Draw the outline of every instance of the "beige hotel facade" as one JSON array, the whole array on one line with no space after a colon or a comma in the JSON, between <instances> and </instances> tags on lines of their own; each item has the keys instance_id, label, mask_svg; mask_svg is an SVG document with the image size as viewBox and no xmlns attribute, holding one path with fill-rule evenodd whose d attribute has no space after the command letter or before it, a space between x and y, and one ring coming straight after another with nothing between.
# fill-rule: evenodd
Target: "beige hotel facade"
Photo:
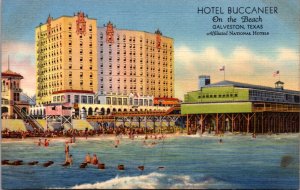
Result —
<instances>
[{"instance_id":1,"label":"beige hotel facade","mask_svg":"<svg viewBox=\"0 0 300 190\"><path fill-rule=\"evenodd\" d=\"M98 28L98 37L97 41L98 47L98 90L99 94L114 93L133 94L158 97L174 97L174 54L173 39L162 35L162 33L158 30L153 33L132 30L118 29L109 21L106 26Z\"/></svg>"},{"instance_id":2,"label":"beige hotel facade","mask_svg":"<svg viewBox=\"0 0 300 190\"><path fill-rule=\"evenodd\" d=\"M36 74L37 87L36 88L36 104L48 104L54 102L52 94L61 95L61 102L68 100L66 93L73 92L86 94L103 95L112 93L126 95L164 97L174 97L174 54L173 39L165 36L158 30L154 33L139 31L117 29L110 21L103 27L97 28L97 19L89 18L83 12L79 12L71 16L64 16L54 19L49 15L46 23L42 23L35 28Z\"/></svg>"}]
</instances>

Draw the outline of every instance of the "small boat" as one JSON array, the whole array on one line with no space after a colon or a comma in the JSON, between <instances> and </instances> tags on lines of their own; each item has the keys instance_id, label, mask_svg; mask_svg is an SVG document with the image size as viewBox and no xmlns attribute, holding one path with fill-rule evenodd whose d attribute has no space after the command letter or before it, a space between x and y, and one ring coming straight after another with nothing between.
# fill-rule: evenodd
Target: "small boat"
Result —
<instances>
[{"instance_id":1,"label":"small boat","mask_svg":"<svg viewBox=\"0 0 300 190\"><path fill-rule=\"evenodd\" d=\"M28 165L36 165L40 162L36 161L31 161L33 162L29 162Z\"/></svg>"},{"instance_id":2,"label":"small boat","mask_svg":"<svg viewBox=\"0 0 300 190\"><path fill-rule=\"evenodd\" d=\"M120 165L119 164L117 168L119 169L117 170L125 170L125 166L121 164Z\"/></svg>"},{"instance_id":3,"label":"small boat","mask_svg":"<svg viewBox=\"0 0 300 190\"><path fill-rule=\"evenodd\" d=\"M53 164L55 162L51 161L49 161L45 163L42 165L45 167L47 167Z\"/></svg>"},{"instance_id":4,"label":"small boat","mask_svg":"<svg viewBox=\"0 0 300 190\"><path fill-rule=\"evenodd\" d=\"M99 165L98 163L98 169L105 169L105 164L104 163L100 163Z\"/></svg>"},{"instance_id":5,"label":"small boat","mask_svg":"<svg viewBox=\"0 0 300 190\"><path fill-rule=\"evenodd\" d=\"M163 166L159 166L158 169L161 169L159 170L164 169L166 168Z\"/></svg>"}]
</instances>

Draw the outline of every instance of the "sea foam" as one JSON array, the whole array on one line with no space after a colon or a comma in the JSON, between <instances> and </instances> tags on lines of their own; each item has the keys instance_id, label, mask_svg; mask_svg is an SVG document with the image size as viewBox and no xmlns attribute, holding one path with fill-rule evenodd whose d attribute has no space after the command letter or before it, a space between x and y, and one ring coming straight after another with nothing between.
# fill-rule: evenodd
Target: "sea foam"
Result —
<instances>
[{"instance_id":1,"label":"sea foam","mask_svg":"<svg viewBox=\"0 0 300 190\"><path fill-rule=\"evenodd\" d=\"M100 182L92 184L83 184L72 187L72 189L183 189L181 188L190 189L203 189L212 187L211 185L215 185L219 184L221 188L225 186L229 187L225 183L218 181L214 178L206 177L196 181L191 177L187 175L172 175L172 176L160 173L154 172L146 175L136 176L131 176L121 177L117 176L114 178L104 182Z\"/></svg>"}]
</instances>

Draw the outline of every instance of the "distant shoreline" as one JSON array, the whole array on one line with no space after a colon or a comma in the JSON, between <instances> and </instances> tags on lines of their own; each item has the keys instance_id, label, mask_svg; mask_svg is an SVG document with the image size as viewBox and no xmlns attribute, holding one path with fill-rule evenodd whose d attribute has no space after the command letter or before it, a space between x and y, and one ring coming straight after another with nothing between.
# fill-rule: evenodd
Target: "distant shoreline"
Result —
<instances>
[{"instance_id":1,"label":"distant shoreline","mask_svg":"<svg viewBox=\"0 0 300 190\"><path fill-rule=\"evenodd\" d=\"M251 137L252 134L248 133L248 134L244 133L240 133L236 134L231 133L219 135L211 134L204 134L201 136L200 134L188 135L185 133L178 133L174 134L164 134L164 135L167 139L169 138L184 137L195 137L204 138L209 137L209 138L213 137L218 138L232 137L236 136L245 137ZM1 142L3 143L16 142L38 142L39 139L48 139L53 142L65 142L70 140L70 137L28 137L24 139L18 138L2 138ZM87 138L83 137L76 137L76 140L83 141L88 140L86 141L93 140L115 140L116 136L117 135L111 134L104 134L106 135L92 136ZM270 134L272 135L266 134L257 134L256 138L263 137L282 136L291 135L289 136L293 135L295 136L300 134L298 133L280 133L276 134ZM136 135L134 139L135 140L144 140L145 136L144 134L140 135ZM129 139L128 135L122 135L121 138L124 139ZM150 136L148 133L148 140L153 140L156 138L150 138ZM156 135L159 137L160 135L161 134Z\"/></svg>"}]
</instances>

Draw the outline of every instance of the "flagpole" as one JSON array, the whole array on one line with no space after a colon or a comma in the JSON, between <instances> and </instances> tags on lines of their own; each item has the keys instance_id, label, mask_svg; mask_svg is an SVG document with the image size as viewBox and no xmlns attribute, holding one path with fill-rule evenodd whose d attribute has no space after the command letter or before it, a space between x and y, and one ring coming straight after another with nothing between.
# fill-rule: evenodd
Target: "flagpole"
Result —
<instances>
[{"instance_id":1,"label":"flagpole","mask_svg":"<svg viewBox=\"0 0 300 190\"><path fill-rule=\"evenodd\" d=\"M224 82L225 80L225 67L223 73L224 71Z\"/></svg>"}]
</instances>

